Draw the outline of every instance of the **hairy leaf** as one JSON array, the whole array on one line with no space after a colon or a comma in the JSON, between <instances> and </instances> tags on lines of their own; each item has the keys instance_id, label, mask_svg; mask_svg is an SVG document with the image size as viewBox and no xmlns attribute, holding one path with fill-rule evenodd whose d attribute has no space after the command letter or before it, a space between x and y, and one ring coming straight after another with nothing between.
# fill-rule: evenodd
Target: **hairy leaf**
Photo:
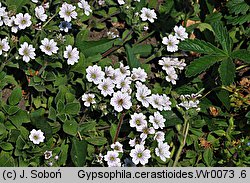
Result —
<instances>
[{"instance_id":1,"label":"hairy leaf","mask_svg":"<svg viewBox=\"0 0 250 183\"><path fill-rule=\"evenodd\" d=\"M73 162L75 166L80 167L84 166L86 161L87 149L87 145L88 145L86 141L80 141L76 138L72 138L72 143L71 156L72 162Z\"/></svg>"}]
</instances>

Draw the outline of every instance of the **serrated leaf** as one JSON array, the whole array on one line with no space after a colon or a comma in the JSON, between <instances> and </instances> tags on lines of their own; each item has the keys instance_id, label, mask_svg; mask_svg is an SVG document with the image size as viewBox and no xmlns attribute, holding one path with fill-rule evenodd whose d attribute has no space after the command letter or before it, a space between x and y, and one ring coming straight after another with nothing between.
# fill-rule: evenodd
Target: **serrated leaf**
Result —
<instances>
[{"instance_id":1,"label":"serrated leaf","mask_svg":"<svg viewBox=\"0 0 250 183\"><path fill-rule=\"evenodd\" d=\"M87 145L88 145L86 141L80 141L76 138L72 138L72 144L71 155L71 159L75 166L78 167L83 167L85 165L87 152Z\"/></svg>"},{"instance_id":2,"label":"serrated leaf","mask_svg":"<svg viewBox=\"0 0 250 183\"><path fill-rule=\"evenodd\" d=\"M232 42L228 32L227 31L226 27L224 27L221 21L217 21L211 24L214 31L214 34L217 39L222 46L223 50L227 52L228 53L230 53L232 49Z\"/></svg>"},{"instance_id":3,"label":"serrated leaf","mask_svg":"<svg viewBox=\"0 0 250 183\"><path fill-rule=\"evenodd\" d=\"M187 39L179 43L179 49L187 51L191 51L204 54L223 55L221 56L225 55L224 56L226 55L224 51L216 47L210 43L202 40L197 39L191 40L192 39Z\"/></svg>"},{"instance_id":4,"label":"serrated leaf","mask_svg":"<svg viewBox=\"0 0 250 183\"><path fill-rule=\"evenodd\" d=\"M229 2L228 0L227 6L229 9L230 13L241 14L246 14L246 13L249 9L250 6L243 0L230 0Z\"/></svg>"},{"instance_id":5,"label":"serrated leaf","mask_svg":"<svg viewBox=\"0 0 250 183\"><path fill-rule=\"evenodd\" d=\"M240 49L242 50L237 50L231 53L231 57L234 59L239 59L245 62L250 64L250 51L246 50L244 50Z\"/></svg>"},{"instance_id":6,"label":"serrated leaf","mask_svg":"<svg viewBox=\"0 0 250 183\"><path fill-rule=\"evenodd\" d=\"M221 61L221 60L225 59L225 56L213 55L208 55L201 57L197 59L196 59L189 64L191 65L188 65L186 71L186 75L187 77L191 77L201 73L202 72L203 72L213 65L217 62Z\"/></svg>"},{"instance_id":7,"label":"serrated leaf","mask_svg":"<svg viewBox=\"0 0 250 183\"><path fill-rule=\"evenodd\" d=\"M227 59L222 61L220 66L219 68L219 72L221 79L223 85L227 86L231 84L232 83L233 83L235 75L235 66L232 60L233 59Z\"/></svg>"}]
</instances>

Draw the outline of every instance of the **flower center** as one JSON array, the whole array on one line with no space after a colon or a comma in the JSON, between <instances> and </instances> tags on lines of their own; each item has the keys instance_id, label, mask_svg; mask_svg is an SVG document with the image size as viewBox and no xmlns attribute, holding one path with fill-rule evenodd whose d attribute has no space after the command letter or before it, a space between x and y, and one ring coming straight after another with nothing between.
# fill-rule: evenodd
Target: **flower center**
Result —
<instances>
[{"instance_id":1,"label":"flower center","mask_svg":"<svg viewBox=\"0 0 250 183\"><path fill-rule=\"evenodd\" d=\"M64 13L68 16L72 15L71 14L71 11L68 10Z\"/></svg>"},{"instance_id":2,"label":"flower center","mask_svg":"<svg viewBox=\"0 0 250 183\"><path fill-rule=\"evenodd\" d=\"M103 85L103 90L105 90L105 92L108 88L108 86L107 85Z\"/></svg>"},{"instance_id":3,"label":"flower center","mask_svg":"<svg viewBox=\"0 0 250 183\"><path fill-rule=\"evenodd\" d=\"M35 135L33 136L34 140L38 140L39 139L38 135Z\"/></svg>"},{"instance_id":4,"label":"flower center","mask_svg":"<svg viewBox=\"0 0 250 183\"><path fill-rule=\"evenodd\" d=\"M123 101L124 103L123 99L121 99L118 101L118 105L123 105Z\"/></svg>"},{"instance_id":5,"label":"flower center","mask_svg":"<svg viewBox=\"0 0 250 183\"><path fill-rule=\"evenodd\" d=\"M21 21L21 24L26 24L27 21L24 19Z\"/></svg>"},{"instance_id":6,"label":"flower center","mask_svg":"<svg viewBox=\"0 0 250 183\"><path fill-rule=\"evenodd\" d=\"M137 154L138 159L139 158L142 158L143 154L141 152Z\"/></svg>"},{"instance_id":7,"label":"flower center","mask_svg":"<svg viewBox=\"0 0 250 183\"><path fill-rule=\"evenodd\" d=\"M29 51L26 47L23 51L23 53L26 57L27 56L29 55Z\"/></svg>"},{"instance_id":8,"label":"flower center","mask_svg":"<svg viewBox=\"0 0 250 183\"><path fill-rule=\"evenodd\" d=\"M115 157L113 156L111 156L110 159L110 161L115 161Z\"/></svg>"},{"instance_id":9,"label":"flower center","mask_svg":"<svg viewBox=\"0 0 250 183\"><path fill-rule=\"evenodd\" d=\"M141 121L138 119L135 121L136 125L140 126L141 125Z\"/></svg>"},{"instance_id":10,"label":"flower center","mask_svg":"<svg viewBox=\"0 0 250 183\"><path fill-rule=\"evenodd\" d=\"M47 51L51 51L51 47L48 45L46 45L45 48Z\"/></svg>"},{"instance_id":11,"label":"flower center","mask_svg":"<svg viewBox=\"0 0 250 183\"><path fill-rule=\"evenodd\" d=\"M87 100L87 102L91 103L93 100L91 97L88 97Z\"/></svg>"},{"instance_id":12,"label":"flower center","mask_svg":"<svg viewBox=\"0 0 250 183\"><path fill-rule=\"evenodd\" d=\"M94 73L92 73L91 76L91 78L96 79L97 77L98 76Z\"/></svg>"}]
</instances>

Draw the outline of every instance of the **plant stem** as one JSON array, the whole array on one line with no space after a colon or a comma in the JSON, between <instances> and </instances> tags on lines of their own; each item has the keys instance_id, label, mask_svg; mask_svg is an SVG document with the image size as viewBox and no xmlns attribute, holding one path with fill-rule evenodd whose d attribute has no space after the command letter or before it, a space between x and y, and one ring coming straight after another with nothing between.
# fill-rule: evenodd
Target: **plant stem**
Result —
<instances>
[{"instance_id":1,"label":"plant stem","mask_svg":"<svg viewBox=\"0 0 250 183\"><path fill-rule=\"evenodd\" d=\"M184 136L183 140L180 144L180 146L177 152L173 166L173 167L177 167L176 166L179 160L183 149L186 144L186 139L188 134L189 128L189 124L188 120L184 117L184 122L185 120L183 130L183 136Z\"/></svg>"},{"instance_id":2,"label":"plant stem","mask_svg":"<svg viewBox=\"0 0 250 183\"><path fill-rule=\"evenodd\" d=\"M149 57L145 60L144 59L143 63L147 63L154 59L155 58L159 56L156 54L161 53L161 51L165 48L161 47L157 52Z\"/></svg>"},{"instance_id":3,"label":"plant stem","mask_svg":"<svg viewBox=\"0 0 250 183\"><path fill-rule=\"evenodd\" d=\"M156 32L154 31L151 32L143 37L137 40L134 44L135 45L139 44L140 43L148 38Z\"/></svg>"},{"instance_id":4,"label":"plant stem","mask_svg":"<svg viewBox=\"0 0 250 183\"><path fill-rule=\"evenodd\" d=\"M123 119L125 115L125 113L123 112L120 118L120 119L116 132L115 137L113 142L115 143L117 141L119 134L123 121Z\"/></svg>"}]
</instances>

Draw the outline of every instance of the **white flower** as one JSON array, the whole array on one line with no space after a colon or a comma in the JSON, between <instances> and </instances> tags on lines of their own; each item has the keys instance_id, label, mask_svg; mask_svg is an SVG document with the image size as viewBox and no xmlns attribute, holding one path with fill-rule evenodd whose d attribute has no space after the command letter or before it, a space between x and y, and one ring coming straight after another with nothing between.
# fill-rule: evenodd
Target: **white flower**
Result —
<instances>
[{"instance_id":1,"label":"white flower","mask_svg":"<svg viewBox=\"0 0 250 183\"><path fill-rule=\"evenodd\" d=\"M95 157L97 157L97 162L99 163L103 163L103 159L104 155L103 157L102 153L99 153L99 155Z\"/></svg>"},{"instance_id":2,"label":"white flower","mask_svg":"<svg viewBox=\"0 0 250 183\"><path fill-rule=\"evenodd\" d=\"M3 51L7 52L10 48L7 38L5 38L1 40L1 37L0 40L0 54L1 56Z\"/></svg>"},{"instance_id":3,"label":"white flower","mask_svg":"<svg viewBox=\"0 0 250 183\"><path fill-rule=\"evenodd\" d=\"M100 66L94 65L95 66L90 66L86 69L86 73L87 73L86 77L89 82L94 82L94 84L100 84L104 78L105 73L102 71Z\"/></svg>"},{"instance_id":4,"label":"white flower","mask_svg":"<svg viewBox=\"0 0 250 183\"><path fill-rule=\"evenodd\" d=\"M110 95L110 96L114 93L114 89L115 85L113 83L110 78L105 78L107 79L103 79L102 82L101 81L98 85L98 89L101 90L101 94L105 97L108 95Z\"/></svg>"},{"instance_id":5,"label":"white flower","mask_svg":"<svg viewBox=\"0 0 250 183\"><path fill-rule=\"evenodd\" d=\"M139 66L139 68L133 68L131 77L133 81L134 79L134 81L138 80L142 82L145 82L147 77L147 74L143 68L142 70Z\"/></svg>"},{"instance_id":6,"label":"white flower","mask_svg":"<svg viewBox=\"0 0 250 183\"><path fill-rule=\"evenodd\" d=\"M133 147L137 144L145 146L143 145L145 145L145 141L141 140L143 139L139 139L133 138L135 139L130 139L129 144L132 148Z\"/></svg>"},{"instance_id":7,"label":"white flower","mask_svg":"<svg viewBox=\"0 0 250 183\"><path fill-rule=\"evenodd\" d=\"M87 1L83 0L79 0L81 1L78 3L79 8L82 8L83 9L85 14L88 16L89 16L92 11L90 6Z\"/></svg>"},{"instance_id":8,"label":"white flower","mask_svg":"<svg viewBox=\"0 0 250 183\"><path fill-rule=\"evenodd\" d=\"M142 145L137 145L134 147L136 148L131 150L130 155L132 158L133 163L137 164L136 165L140 163L143 165L147 164L148 163L148 159L151 157L150 152L150 150L146 149L145 151L145 147Z\"/></svg>"},{"instance_id":9,"label":"white flower","mask_svg":"<svg viewBox=\"0 0 250 183\"><path fill-rule=\"evenodd\" d=\"M178 105L178 106L182 106L183 107L187 110L189 110L191 108L196 108L197 112L198 111L201 109L198 107L199 101L200 100L196 99L202 95L194 94L190 94L192 95L181 95L180 98L182 102L179 104Z\"/></svg>"},{"instance_id":10,"label":"white flower","mask_svg":"<svg viewBox=\"0 0 250 183\"><path fill-rule=\"evenodd\" d=\"M123 92L125 92L129 90L130 88L131 80L132 79L128 77L126 78L120 77L117 81L116 83L118 84L115 86Z\"/></svg>"},{"instance_id":11,"label":"white flower","mask_svg":"<svg viewBox=\"0 0 250 183\"><path fill-rule=\"evenodd\" d=\"M188 38L188 33L184 32L187 30L183 27L181 26L177 27L179 26L175 26L174 29L176 38L182 40L184 40Z\"/></svg>"},{"instance_id":12,"label":"white flower","mask_svg":"<svg viewBox=\"0 0 250 183\"><path fill-rule=\"evenodd\" d=\"M46 38L41 41L42 45L40 47L41 51L48 55L52 55L54 53L56 54L59 48L58 49L57 44L54 40L54 39L49 40L49 39Z\"/></svg>"},{"instance_id":13,"label":"white flower","mask_svg":"<svg viewBox=\"0 0 250 183\"><path fill-rule=\"evenodd\" d=\"M121 5L125 4L124 0L117 0L119 5Z\"/></svg>"},{"instance_id":14,"label":"white flower","mask_svg":"<svg viewBox=\"0 0 250 183\"><path fill-rule=\"evenodd\" d=\"M84 94L82 97L83 102L84 100L84 105L87 107L91 106L89 105L91 104L95 104L96 103L94 99L95 97L95 95L93 94Z\"/></svg>"},{"instance_id":15,"label":"white flower","mask_svg":"<svg viewBox=\"0 0 250 183\"><path fill-rule=\"evenodd\" d=\"M146 141L145 140L149 134L154 134L155 133L155 129L153 127L149 127L146 125L142 127L139 131L143 133L140 134L140 139L141 137L142 141Z\"/></svg>"},{"instance_id":16,"label":"white flower","mask_svg":"<svg viewBox=\"0 0 250 183\"><path fill-rule=\"evenodd\" d=\"M169 150L170 146L169 147L168 143L159 142L158 145L157 149L156 147L155 150L155 154L160 157L160 158L162 161L166 161L166 158L170 158L170 156L171 154Z\"/></svg>"},{"instance_id":17,"label":"white flower","mask_svg":"<svg viewBox=\"0 0 250 183\"><path fill-rule=\"evenodd\" d=\"M76 11L73 11L77 8L76 7L72 5L65 2L62 5L62 7L60 7L60 11L59 13L60 17L64 19L65 21L70 22L72 18L75 19L76 19L77 15Z\"/></svg>"},{"instance_id":18,"label":"white flower","mask_svg":"<svg viewBox=\"0 0 250 183\"><path fill-rule=\"evenodd\" d=\"M168 36L170 37L163 37L162 43L165 45L167 45L167 51L171 52L175 52L179 50L178 49L179 40L177 40L176 36L170 35Z\"/></svg>"},{"instance_id":19,"label":"white flower","mask_svg":"<svg viewBox=\"0 0 250 183\"><path fill-rule=\"evenodd\" d=\"M99 0L98 3L100 6L104 5L105 4L105 0Z\"/></svg>"},{"instance_id":20,"label":"white flower","mask_svg":"<svg viewBox=\"0 0 250 183\"><path fill-rule=\"evenodd\" d=\"M69 44L66 48L66 50L64 52L64 58L67 58L67 61L68 65L75 65L73 64L78 63L79 57L79 50L78 52L77 48L72 48L71 44L70 46Z\"/></svg>"},{"instance_id":21,"label":"white flower","mask_svg":"<svg viewBox=\"0 0 250 183\"><path fill-rule=\"evenodd\" d=\"M166 79L169 83L170 81L174 86L176 83L177 78L178 80L178 75L177 75L175 70L171 70L173 71L169 71L168 76L167 74Z\"/></svg>"},{"instance_id":22,"label":"white flower","mask_svg":"<svg viewBox=\"0 0 250 183\"><path fill-rule=\"evenodd\" d=\"M111 147L114 151L119 152L123 152L123 145L121 143L117 142L116 142L112 144L111 143Z\"/></svg>"},{"instance_id":23,"label":"white flower","mask_svg":"<svg viewBox=\"0 0 250 183\"><path fill-rule=\"evenodd\" d=\"M45 15L45 10L43 6L39 6L35 8L35 16L43 22L46 21L47 17L46 13Z\"/></svg>"},{"instance_id":24,"label":"white flower","mask_svg":"<svg viewBox=\"0 0 250 183\"><path fill-rule=\"evenodd\" d=\"M142 83L137 81L136 83L137 93L136 91L136 96L137 100L141 102L144 107L148 107L149 105L149 100L148 95L152 94L151 93L151 92L150 88L149 90L147 86L142 84Z\"/></svg>"},{"instance_id":25,"label":"white flower","mask_svg":"<svg viewBox=\"0 0 250 183\"><path fill-rule=\"evenodd\" d=\"M149 103L151 104L153 108L158 109L160 111L164 110L163 109L163 103L162 96L161 96L158 94L152 94L149 98Z\"/></svg>"},{"instance_id":26,"label":"white flower","mask_svg":"<svg viewBox=\"0 0 250 183\"><path fill-rule=\"evenodd\" d=\"M31 26L32 22L31 21L31 16L27 13L26 13L23 15L22 13L18 13L16 16L15 21L14 19L15 24L20 28L18 29L25 29L27 27Z\"/></svg>"},{"instance_id":27,"label":"white flower","mask_svg":"<svg viewBox=\"0 0 250 183\"><path fill-rule=\"evenodd\" d=\"M155 133L154 140L158 141L156 142L161 142L165 140L165 133L161 131L159 131Z\"/></svg>"},{"instance_id":28,"label":"white flower","mask_svg":"<svg viewBox=\"0 0 250 183\"><path fill-rule=\"evenodd\" d=\"M45 158L46 160L51 158L52 156L52 151L47 151L47 149L44 153Z\"/></svg>"},{"instance_id":29,"label":"white flower","mask_svg":"<svg viewBox=\"0 0 250 183\"><path fill-rule=\"evenodd\" d=\"M130 75L130 73L129 66L123 66L125 65L121 62L120 61L120 65L119 69L116 69L116 71L120 73L122 77L125 77Z\"/></svg>"},{"instance_id":30,"label":"white flower","mask_svg":"<svg viewBox=\"0 0 250 183\"><path fill-rule=\"evenodd\" d=\"M37 3L38 3L38 0L31 0L32 2Z\"/></svg>"},{"instance_id":31,"label":"white flower","mask_svg":"<svg viewBox=\"0 0 250 183\"><path fill-rule=\"evenodd\" d=\"M8 19L6 23L7 26L11 27L11 31L15 33L17 33L18 29L18 27L15 23L15 21L16 17L14 16L13 16L9 18Z\"/></svg>"},{"instance_id":32,"label":"white flower","mask_svg":"<svg viewBox=\"0 0 250 183\"><path fill-rule=\"evenodd\" d=\"M131 105L132 107L131 96L130 97L128 93L122 93L121 91L117 91L119 92L114 93L110 103L114 108L117 112L120 112L124 109L122 108L126 109L130 109Z\"/></svg>"},{"instance_id":33,"label":"white flower","mask_svg":"<svg viewBox=\"0 0 250 183\"><path fill-rule=\"evenodd\" d=\"M147 125L146 116L142 113L133 113L135 114L131 115L131 120L129 122L131 127L136 127L137 131L141 131L143 127Z\"/></svg>"},{"instance_id":34,"label":"white flower","mask_svg":"<svg viewBox=\"0 0 250 183\"><path fill-rule=\"evenodd\" d=\"M0 4L0 26L2 26L4 22L5 23L5 25L8 20L8 12L4 11L6 10L6 7L2 7L1 1Z\"/></svg>"},{"instance_id":35,"label":"white flower","mask_svg":"<svg viewBox=\"0 0 250 183\"><path fill-rule=\"evenodd\" d=\"M36 54L35 53L35 48L33 48L33 45L28 45L27 41L26 43L25 41L21 46L21 48L19 48L19 53L22 57L23 55L23 61L27 62L27 64L30 60L31 59L35 59Z\"/></svg>"},{"instance_id":36,"label":"white flower","mask_svg":"<svg viewBox=\"0 0 250 183\"><path fill-rule=\"evenodd\" d=\"M157 16L154 9L150 10L150 9L144 7L143 9L142 7L141 13L143 13L139 16L142 18L142 21L147 21L147 20L151 22L152 24L154 21L154 19L157 19Z\"/></svg>"},{"instance_id":37,"label":"white flower","mask_svg":"<svg viewBox=\"0 0 250 183\"><path fill-rule=\"evenodd\" d=\"M158 129L159 128L163 129L165 126L165 121L166 121L161 114L157 111L158 112L154 112L154 116L150 115L152 116L149 116L149 122L153 124L154 129Z\"/></svg>"},{"instance_id":38,"label":"white flower","mask_svg":"<svg viewBox=\"0 0 250 183\"><path fill-rule=\"evenodd\" d=\"M110 78L114 84L117 84L120 79L123 78L123 75L119 74L121 73L117 71L119 70L115 69L111 76L110 77Z\"/></svg>"},{"instance_id":39,"label":"white flower","mask_svg":"<svg viewBox=\"0 0 250 183\"><path fill-rule=\"evenodd\" d=\"M107 77L112 77L115 71L115 69L111 66L105 66L104 70L106 78Z\"/></svg>"},{"instance_id":40,"label":"white flower","mask_svg":"<svg viewBox=\"0 0 250 183\"><path fill-rule=\"evenodd\" d=\"M118 152L114 151L109 151L108 150L107 155L104 156L104 160L107 161L108 166L111 167L117 165L119 165L120 161L121 160L117 157L119 156Z\"/></svg>"},{"instance_id":41,"label":"white flower","mask_svg":"<svg viewBox=\"0 0 250 183\"><path fill-rule=\"evenodd\" d=\"M171 102L169 97L165 94L162 95L163 103L163 110L167 111L165 110L171 110L171 106L172 102Z\"/></svg>"},{"instance_id":42,"label":"white flower","mask_svg":"<svg viewBox=\"0 0 250 183\"><path fill-rule=\"evenodd\" d=\"M41 130L37 130L33 129L30 133L29 137L30 141L31 141L35 144L40 144L38 143L44 142L45 136L44 138L44 134Z\"/></svg>"}]
</instances>

